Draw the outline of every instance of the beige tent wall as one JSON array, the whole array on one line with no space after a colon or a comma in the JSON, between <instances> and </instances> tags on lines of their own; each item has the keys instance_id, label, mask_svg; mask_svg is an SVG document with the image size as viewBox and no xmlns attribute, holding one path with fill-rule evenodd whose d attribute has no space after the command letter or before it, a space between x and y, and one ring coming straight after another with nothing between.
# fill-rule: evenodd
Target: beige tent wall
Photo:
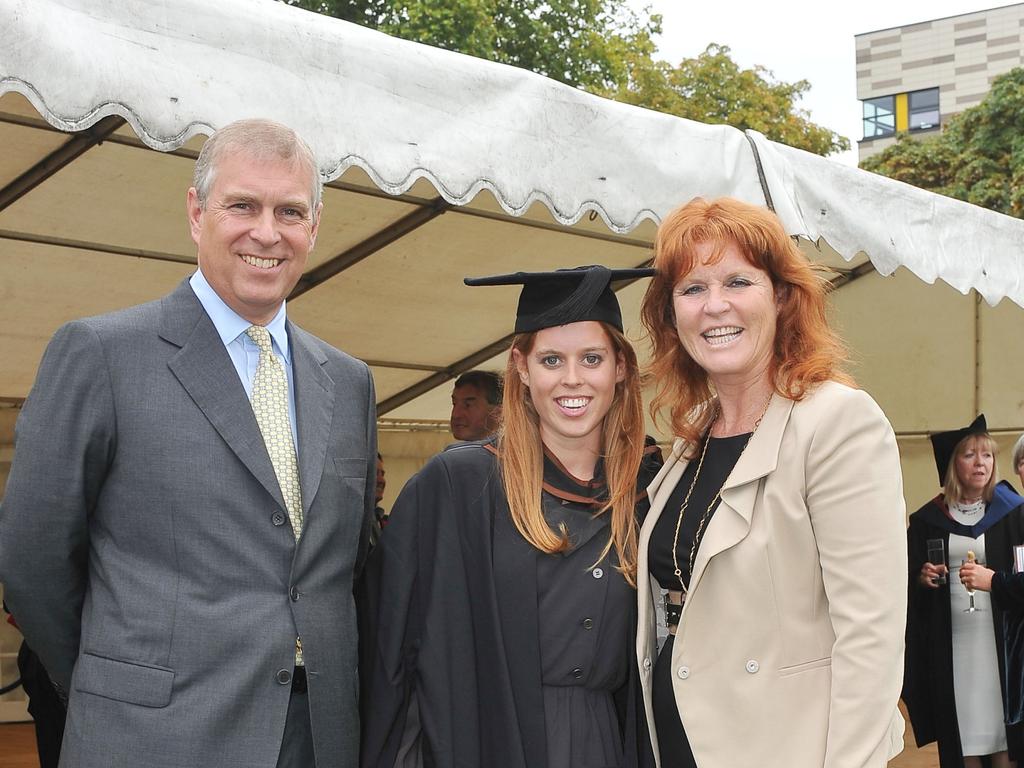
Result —
<instances>
[{"instance_id":1,"label":"beige tent wall","mask_svg":"<svg viewBox=\"0 0 1024 768\"><path fill-rule=\"evenodd\" d=\"M903 269L888 278L872 272L832 293L835 323L850 346L853 360L851 369L859 385L873 395L889 418L897 434L901 455L908 512L912 512L938 492L938 479L927 433L967 425L978 412L984 412L999 445L999 473L1019 488L1019 482L1010 465L1011 449L1024 427L1024 364L1018 339L1024 338L1024 310L1005 300L992 309L973 293L965 296L941 282L929 286Z\"/></svg>"}]
</instances>

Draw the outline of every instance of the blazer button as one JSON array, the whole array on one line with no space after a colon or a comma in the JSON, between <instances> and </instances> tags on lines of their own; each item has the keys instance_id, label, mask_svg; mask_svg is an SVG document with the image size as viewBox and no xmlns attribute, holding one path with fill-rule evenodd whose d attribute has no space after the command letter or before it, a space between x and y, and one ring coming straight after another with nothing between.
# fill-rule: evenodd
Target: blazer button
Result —
<instances>
[{"instance_id":1,"label":"blazer button","mask_svg":"<svg viewBox=\"0 0 1024 768\"><path fill-rule=\"evenodd\" d=\"M604 574L603 569L598 567L593 569L592 574L593 578L598 579L602 578Z\"/></svg>"},{"instance_id":2,"label":"blazer button","mask_svg":"<svg viewBox=\"0 0 1024 768\"><path fill-rule=\"evenodd\" d=\"M745 668L748 673L753 674L757 673L759 670L759 661L751 659L746 662Z\"/></svg>"},{"instance_id":3,"label":"blazer button","mask_svg":"<svg viewBox=\"0 0 1024 768\"><path fill-rule=\"evenodd\" d=\"M677 670L677 674L679 678L685 680L690 676L690 669L686 666L682 666Z\"/></svg>"},{"instance_id":4,"label":"blazer button","mask_svg":"<svg viewBox=\"0 0 1024 768\"><path fill-rule=\"evenodd\" d=\"M577 667L572 670L572 676L578 680L582 678L584 673L581 668Z\"/></svg>"},{"instance_id":5,"label":"blazer button","mask_svg":"<svg viewBox=\"0 0 1024 768\"><path fill-rule=\"evenodd\" d=\"M291 683L292 677L292 672L286 669L280 669L276 674L276 680L279 684L283 685L287 685Z\"/></svg>"},{"instance_id":6,"label":"blazer button","mask_svg":"<svg viewBox=\"0 0 1024 768\"><path fill-rule=\"evenodd\" d=\"M594 625L594 621L590 618L586 618L582 621L582 625L585 630L591 630Z\"/></svg>"},{"instance_id":7,"label":"blazer button","mask_svg":"<svg viewBox=\"0 0 1024 768\"><path fill-rule=\"evenodd\" d=\"M289 595L292 602L297 602L300 594L296 586L292 586L289 591Z\"/></svg>"},{"instance_id":8,"label":"blazer button","mask_svg":"<svg viewBox=\"0 0 1024 768\"><path fill-rule=\"evenodd\" d=\"M274 526L281 526L286 522L286 517L284 513L280 511L275 511L271 517L271 521Z\"/></svg>"}]
</instances>

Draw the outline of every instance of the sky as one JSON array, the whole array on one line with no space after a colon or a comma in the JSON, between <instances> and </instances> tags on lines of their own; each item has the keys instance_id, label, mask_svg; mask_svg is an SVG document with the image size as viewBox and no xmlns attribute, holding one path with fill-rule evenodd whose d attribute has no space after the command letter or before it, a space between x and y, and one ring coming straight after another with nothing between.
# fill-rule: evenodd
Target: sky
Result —
<instances>
[{"instance_id":1,"label":"sky","mask_svg":"<svg viewBox=\"0 0 1024 768\"><path fill-rule=\"evenodd\" d=\"M712 42L729 46L734 60L743 67L760 65L772 71L776 79L790 82L806 78L812 85L799 106L809 110L814 121L849 138L852 150L830 157L850 165L857 165L856 142L862 137L861 107L856 97L855 34L1012 4L995 0L858 0L851 2L780 0L773 2L746 0L628 0L636 10L646 6L663 16L663 34L656 40L660 57L672 63L698 55Z\"/></svg>"}]
</instances>

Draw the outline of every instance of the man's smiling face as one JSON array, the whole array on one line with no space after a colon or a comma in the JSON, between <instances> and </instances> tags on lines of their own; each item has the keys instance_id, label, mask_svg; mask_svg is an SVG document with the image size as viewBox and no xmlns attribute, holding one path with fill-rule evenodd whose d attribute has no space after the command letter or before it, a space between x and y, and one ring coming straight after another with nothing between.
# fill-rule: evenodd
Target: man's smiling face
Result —
<instances>
[{"instance_id":1,"label":"man's smiling face","mask_svg":"<svg viewBox=\"0 0 1024 768\"><path fill-rule=\"evenodd\" d=\"M243 149L226 148L216 163L211 186L205 205L201 205L195 187L188 191L188 209L192 238L197 243L199 264L205 278L225 303L249 322L264 325L272 319L303 273L307 258L314 245L321 211L311 206L312 170L296 160L254 156Z\"/></svg>"}]
</instances>

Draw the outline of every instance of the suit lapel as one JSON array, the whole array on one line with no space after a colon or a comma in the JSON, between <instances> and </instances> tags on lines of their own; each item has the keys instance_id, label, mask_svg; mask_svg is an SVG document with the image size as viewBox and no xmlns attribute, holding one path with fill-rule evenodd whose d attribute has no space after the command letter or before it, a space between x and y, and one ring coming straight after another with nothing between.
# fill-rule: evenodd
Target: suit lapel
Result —
<instances>
[{"instance_id":1,"label":"suit lapel","mask_svg":"<svg viewBox=\"0 0 1024 768\"><path fill-rule=\"evenodd\" d=\"M160 337L181 348L168 359L168 366L192 399L231 449L281 507L286 507L260 431L244 389L228 353L213 324L186 280L162 302L162 325Z\"/></svg>"},{"instance_id":2,"label":"suit lapel","mask_svg":"<svg viewBox=\"0 0 1024 768\"><path fill-rule=\"evenodd\" d=\"M690 582L690 592L696 588L710 560L716 555L735 545L746 537L749 532L761 479L776 469L783 434L793 407L793 401L775 394L763 418L722 488L720 505L712 517L698 549Z\"/></svg>"},{"instance_id":3,"label":"suit lapel","mask_svg":"<svg viewBox=\"0 0 1024 768\"><path fill-rule=\"evenodd\" d=\"M331 429L335 395L335 383L323 368L328 359L311 342L306 333L289 322L288 327L292 356L298 441L298 464L304 516L308 516L323 474Z\"/></svg>"}]
</instances>

